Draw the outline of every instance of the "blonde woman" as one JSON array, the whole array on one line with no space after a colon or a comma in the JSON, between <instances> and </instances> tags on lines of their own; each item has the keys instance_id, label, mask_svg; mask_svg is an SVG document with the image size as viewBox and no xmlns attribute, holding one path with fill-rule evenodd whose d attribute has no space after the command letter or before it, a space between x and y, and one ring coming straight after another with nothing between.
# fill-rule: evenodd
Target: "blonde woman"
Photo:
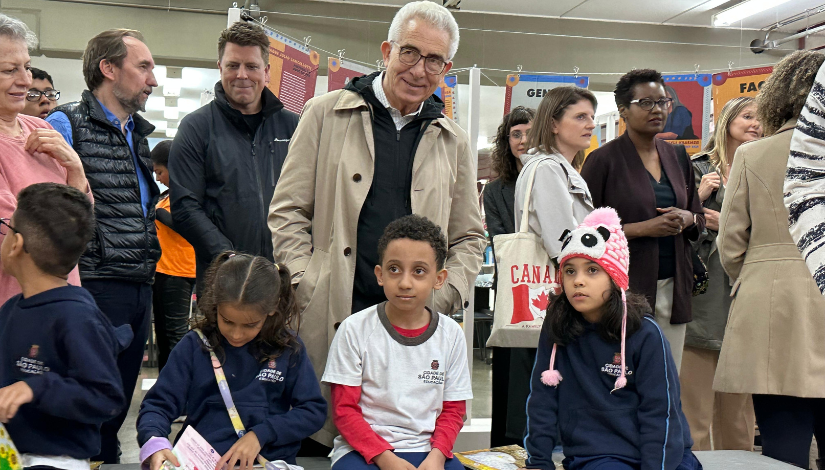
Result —
<instances>
[{"instance_id":1,"label":"blonde woman","mask_svg":"<svg viewBox=\"0 0 825 470\"><path fill-rule=\"evenodd\" d=\"M751 395L743 394L713 392L712 385L731 302L731 286L729 278L722 268L716 244L719 215L725 195L725 188L736 149L744 143L762 137L762 128L756 117L756 103L751 97L740 97L729 101L722 109L713 135L702 152L693 156L692 161L699 197L702 203L706 222L705 230L693 245L708 268L710 279L707 293L692 299L693 321L687 324L681 374L683 408L694 442L693 450L752 450L755 419Z\"/></svg>"}]
</instances>

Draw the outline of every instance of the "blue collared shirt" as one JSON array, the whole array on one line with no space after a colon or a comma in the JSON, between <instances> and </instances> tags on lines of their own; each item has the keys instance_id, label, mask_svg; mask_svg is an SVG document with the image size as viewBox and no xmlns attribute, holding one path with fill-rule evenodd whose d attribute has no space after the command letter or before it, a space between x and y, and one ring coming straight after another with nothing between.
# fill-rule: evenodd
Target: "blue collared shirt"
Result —
<instances>
[{"instance_id":1,"label":"blue collared shirt","mask_svg":"<svg viewBox=\"0 0 825 470\"><path fill-rule=\"evenodd\" d=\"M133 118L130 114L124 127L127 142L132 154L139 185L141 204L143 209L144 217L146 217L148 212L151 195L148 182L140 167L139 161L134 146L133 133L135 125ZM66 114L62 112L58 111L47 116L46 121L50 123L54 129L58 131L64 138L70 146L73 146L73 136L71 124ZM118 118L98 100L98 102L103 110L108 120L115 126L120 129L122 124L119 118Z\"/></svg>"}]
</instances>

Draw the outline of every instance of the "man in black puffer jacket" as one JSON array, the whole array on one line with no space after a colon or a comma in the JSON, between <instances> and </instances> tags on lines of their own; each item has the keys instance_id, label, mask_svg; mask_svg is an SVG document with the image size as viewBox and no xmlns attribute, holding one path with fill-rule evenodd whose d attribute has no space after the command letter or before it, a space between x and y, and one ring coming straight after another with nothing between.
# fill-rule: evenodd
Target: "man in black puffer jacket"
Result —
<instances>
[{"instance_id":1,"label":"man in black puffer jacket","mask_svg":"<svg viewBox=\"0 0 825 470\"><path fill-rule=\"evenodd\" d=\"M83 57L83 71L88 90L84 91L80 101L57 107L47 119L64 137L79 155L93 193L96 222L96 235L90 242L79 263L82 286L91 293L100 309L116 327L129 323L134 331L134 341L117 359L125 396L132 397L142 363L144 347L150 328L152 297L151 286L160 252L154 220L159 191L153 182L147 137L155 128L135 112L145 110L145 103L157 83L152 72L154 65L152 56L138 31L120 29L104 31L89 41ZM112 464L119 463L119 445L117 434L128 412L128 406L118 416L101 427L101 453L91 460Z\"/></svg>"},{"instance_id":2,"label":"man in black puffer jacket","mask_svg":"<svg viewBox=\"0 0 825 470\"><path fill-rule=\"evenodd\" d=\"M266 86L269 80L269 40L264 30L258 25L238 22L221 32L218 49L221 80L215 86L216 97L214 101L185 117L180 125L169 156L171 211L176 231L195 248L199 291L205 269L220 252L231 250L262 256L274 262L271 234L266 222L270 203L290 141L298 122L298 116L288 110Z\"/></svg>"}]
</instances>

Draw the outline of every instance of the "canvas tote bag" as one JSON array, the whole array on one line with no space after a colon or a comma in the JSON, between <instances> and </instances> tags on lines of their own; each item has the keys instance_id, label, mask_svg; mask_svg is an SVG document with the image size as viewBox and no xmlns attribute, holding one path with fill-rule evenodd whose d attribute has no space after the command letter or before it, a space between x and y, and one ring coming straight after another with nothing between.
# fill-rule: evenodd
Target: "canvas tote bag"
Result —
<instances>
[{"instance_id":1,"label":"canvas tote bag","mask_svg":"<svg viewBox=\"0 0 825 470\"><path fill-rule=\"evenodd\" d=\"M498 272L493 325L487 346L494 347L525 348L536 348L549 301L550 295L560 287L556 282L556 269L545 249L541 237L528 231L529 203L538 163L530 171L520 224L516 233L498 235L494 237L494 249Z\"/></svg>"}]
</instances>

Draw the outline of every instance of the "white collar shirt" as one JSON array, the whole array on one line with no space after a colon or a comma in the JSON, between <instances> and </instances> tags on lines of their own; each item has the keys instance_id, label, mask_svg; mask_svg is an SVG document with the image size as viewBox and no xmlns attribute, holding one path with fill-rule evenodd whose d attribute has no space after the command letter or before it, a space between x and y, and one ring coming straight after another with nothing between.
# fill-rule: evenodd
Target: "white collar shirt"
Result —
<instances>
[{"instance_id":1,"label":"white collar shirt","mask_svg":"<svg viewBox=\"0 0 825 470\"><path fill-rule=\"evenodd\" d=\"M394 122L397 131L399 131L416 118L423 108L423 102L419 105L418 109L414 112L403 116L400 111L393 107L388 100L383 88L383 80L385 76L385 72L382 72L379 76L375 78L372 84L373 93L381 104L388 110Z\"/></svg>"}]
</instances>

